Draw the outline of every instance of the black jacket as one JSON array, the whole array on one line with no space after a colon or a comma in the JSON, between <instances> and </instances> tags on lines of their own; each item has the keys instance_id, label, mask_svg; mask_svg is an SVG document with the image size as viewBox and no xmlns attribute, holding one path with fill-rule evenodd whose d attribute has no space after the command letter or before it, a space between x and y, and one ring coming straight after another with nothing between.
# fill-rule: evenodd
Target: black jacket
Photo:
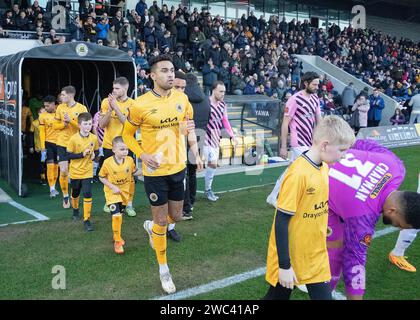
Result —
<instances>
[{"instance_id":1,"label":"black jacket","mask_svg":"<svg viewBox=\"0 0 420 320\"><path fill-rule=\"evenodd\" d=\"M195 76L191 74L187 74L185 94L187 95L190 102L193 108L195 125L196 129L200 129L205 131L209 120L210 114L210 104L208 98L201 89Z\"/></svg>"}]
</instances>

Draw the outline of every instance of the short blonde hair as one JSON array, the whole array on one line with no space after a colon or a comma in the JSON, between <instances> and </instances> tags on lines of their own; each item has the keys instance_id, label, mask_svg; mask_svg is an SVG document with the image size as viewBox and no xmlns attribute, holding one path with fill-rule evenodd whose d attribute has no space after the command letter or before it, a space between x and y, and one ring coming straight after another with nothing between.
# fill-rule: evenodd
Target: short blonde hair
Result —
<instances>
[{"instance_id":1,"label":"short blonde hair","mask_svg":"<svg viewBox=\"0 0 420 320\"><path fill-rule=\"evenodd\" d=\"M313 139L314 144L321 142L321 140L328 140L331 144L336 145L353 145L356 139L353 129L350 126L345 120L337 116L333 115L329 115L324 117L317 125L314 130Z\"/></svg>"}]
</instances>

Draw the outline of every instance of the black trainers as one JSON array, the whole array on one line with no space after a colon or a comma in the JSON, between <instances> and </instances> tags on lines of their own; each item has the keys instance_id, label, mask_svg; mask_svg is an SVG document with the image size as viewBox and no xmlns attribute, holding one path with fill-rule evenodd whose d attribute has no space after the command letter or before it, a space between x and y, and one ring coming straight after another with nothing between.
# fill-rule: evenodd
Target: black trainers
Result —
<instances>
[{"instance_id":1,"label":"black trainers","mask_svg":"<svg viewBox=\"0 0 420 320\"><path fill-rule=\"evenodd\" d=\"M184 221L193 219L192 212L183 212L181 219L182 220Z\"/></svg>"},{"instance_id":2,"label":"black trainers","mask_svg":"<svg viewBox=\"0 0 420 320\"><path fill-rule=\"evenodd\" d=\"M167 231L167 236L173 240L177 242L180 242L181 240L181 236L174 230L176 229L171 229L173 230Z\"/></svg>"},{"instance_id":3,"label":"black trainers","mask_svg":"<svg viewBox=\"0 0 420 320\"><path fill-rule=\"evenodd\" d=\"M91 220L88 220L84 221L84 226L86 231L93 231L93 227L90 221Z\"/></svg>"},{"instance_id":4,"label":"black trainers","mask_svg":"<svg viewBox=\"0 0 420 320\"><path fill-rule=\"evenodd\" d=\"M73 209L73 213L72 218L73 221L78 221L80 220L80 216L79 211L78 209Z\"/></svg>"}]
</instances>

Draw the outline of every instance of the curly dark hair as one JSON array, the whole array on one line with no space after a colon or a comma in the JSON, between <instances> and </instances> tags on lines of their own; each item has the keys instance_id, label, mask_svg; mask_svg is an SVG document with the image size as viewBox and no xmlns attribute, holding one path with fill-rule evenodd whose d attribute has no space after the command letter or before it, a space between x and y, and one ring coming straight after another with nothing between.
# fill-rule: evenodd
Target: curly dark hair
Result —
<instances>
[{"instance_id":1,"label":"curly dark hair","mask_svg":"<svg viewBox=\"0 0 420 320\"><path fill-rule=\"evenodd\" d=\"M319 75L315 72L310 71L303 74L301 80L301 88L303 89L305 88L305 84L303 83L307 82L308 86L313 80L318 79L319 79Z\"/></svg>"},{"instance_id":2,"label":"curly dark hair","mask_svg":"<svg viewBox=\"0 0 420 320\"><path fill-rule=\"evenodd\" d=\"M401 203L405 216L406 222L410 225L415 229L420 229L420 194L415 192L408 191L404 191L402 196Z\"/></svg>"}]
</instances>

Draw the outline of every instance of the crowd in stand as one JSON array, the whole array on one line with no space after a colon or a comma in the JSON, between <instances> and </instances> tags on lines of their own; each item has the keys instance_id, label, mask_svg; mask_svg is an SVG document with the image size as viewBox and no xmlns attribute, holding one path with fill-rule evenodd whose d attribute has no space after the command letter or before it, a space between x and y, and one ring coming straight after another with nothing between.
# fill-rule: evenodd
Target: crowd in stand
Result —
<instances>
[{"instance_id":1,"label":"crowd in stand","mask_svg":"<svg viewBox=\"0 0 420 320\"><path fill-rule=\"evenodd\" d=\"M196 8L190 10L180 4L177 8L164 5L160 8L155 0L151 7L141 0L132 11L122 12L123 2L112 9L100 4L87 1L80 1L79 15L73 18L66 30L71 36L57 36L57 31L51 28L51 16L35 1L31 7L21 8L15 4L1 19L0 37L6 36L5 30L36 30L36 37L47 45L69 41L89 41L120 49L132 56L138 68L138 82L140 93L150 88L151 82L148 78L148 58L164 53L173 53L175 68L187 73L197 70L202 72L205 91L209 94L209 88L216 79L225 82L228 93L237 95L260 94L285 100L299 89L302 66L294 54L318 55L370 85L379 88L383 93L404 103L420 91L420 44L407 39L398 39L374 30L353 29L349 27L342 30L335 23L326 30L312 27L308 21L279 21L277 16L271 16L268 21L262 16L257 18L252 11L248 17L244 14L240 19L225 21L218 15L213 16L204 8L200 11ZM322 107L327 111L336 108L341 94L335 91L331 81L326 77L322 77L319 95ZM47 37L41 32L50 32Z\"/></svg>"}]
</instances>

